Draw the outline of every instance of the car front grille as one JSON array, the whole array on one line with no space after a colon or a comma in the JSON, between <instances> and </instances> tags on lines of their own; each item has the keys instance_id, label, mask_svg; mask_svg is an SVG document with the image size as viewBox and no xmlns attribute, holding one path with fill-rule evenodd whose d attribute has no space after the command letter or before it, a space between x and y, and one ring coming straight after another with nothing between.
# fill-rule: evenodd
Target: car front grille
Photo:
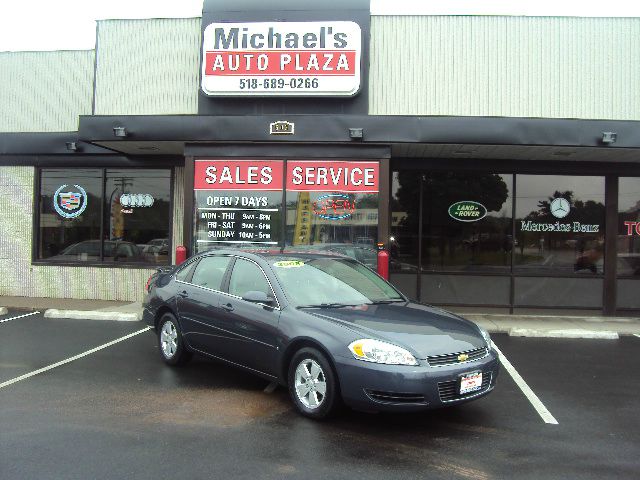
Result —
<instances>
[{"instance_id":1,"label":"car front grille","mask_svg":"<svg viewBox=\"0 0 640 480\"><path fill-rule=\"evenodd\" d=\"M466 398L472 397L487 390L491 384L492 372L488 372L483 372L483 376L481 388L478 390L470 392L460 395L458 388L459 388L459 384L458 380L453 380L445 382L438 382L438 389L441 402L447 402L465 399Z\"/></svg>"},{"instance_id":2,"label":"car front grille","mask_svg":"<svg viewBox=\"0 0 640 480\"><path fill-rule=\"evenodd\" d=\"M424 395L416 393L406 393L394 392L371 390L366 389L365 392L373 400L384 403L403 404L425 403Z\"/></svg>"},{"instance_id":3,"label":"car front grille","mask_svg":"<svg viewBox=\"0 0 640 480\"><path fill-rule=\"evenodd\" d=\"M488 354L488 349L485 347L462 352L427 357L427 362L432 366L440 366L457 364L474 361L483 358ZM466 355L467 357L465 360L461 361L457 358L461 355Z\"/></svg>"}]
</instances>

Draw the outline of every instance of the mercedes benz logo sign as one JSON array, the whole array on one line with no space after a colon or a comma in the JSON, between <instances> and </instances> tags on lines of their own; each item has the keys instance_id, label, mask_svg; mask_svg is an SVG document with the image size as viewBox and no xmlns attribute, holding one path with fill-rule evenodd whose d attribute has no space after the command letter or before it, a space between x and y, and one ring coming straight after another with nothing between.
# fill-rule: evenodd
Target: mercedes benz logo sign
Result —
<instances>
[{"instance_id":1,"label":"mercedes benz logo sign","mask_svg":"<svg viewBox=\"0 0 640 480\"><path fill-rule=\"evenodd\" d=\"M570 209L570 203L564 198L560 197L553 200L550 205L550 210L552 215L557 218L562 218L566 217L569 213Z\"/></svg>"}]
</instances>

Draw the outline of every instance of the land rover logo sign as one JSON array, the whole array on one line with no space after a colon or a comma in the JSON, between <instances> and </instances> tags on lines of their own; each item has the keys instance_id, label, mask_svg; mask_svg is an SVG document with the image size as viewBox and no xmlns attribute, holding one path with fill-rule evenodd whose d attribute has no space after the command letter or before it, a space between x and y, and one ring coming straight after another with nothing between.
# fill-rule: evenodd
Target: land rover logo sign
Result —
<instances>
[{"instance_id":1,"label":"land rover logo sign","mask_svg":"<svg viewBox=\"0 0 640 480\"><path fill-rule=\"evenodd\" d=\"M66 184L59 187L55 192L53 202L55 211L62 217L69 219L77 217L82 214L86 207L88 202L88 198L85 190L79 185L73 185L77 191L70 191L62 192L67 186Z\"/></svg>"},{"instance_id":2,"label":"land rover logo sign","mask_svg":"<svg viewBox=\"0 0 640 480\"><path fill-rule=\"evenodd\" d=\"M241 23L211 23L204 29L202 45L202 74L201 89L208 96L355 96L360 89L361 73L362 34L358 23L347 21L324 21L320 22L263 22Z\"/></svg>"},{"instance_id":3,"label":"land rover logo sign","mask_svg":"<svg viewBox=\"0 0 640 480\"><path fill-rule=\"evenodd\" d=\"M460 201L451 205L448 210L449 215L455 220L463 222L475 222L485 217L487 213L487 209L480 203L472 201Z\"/></svg>"}]
</instances>

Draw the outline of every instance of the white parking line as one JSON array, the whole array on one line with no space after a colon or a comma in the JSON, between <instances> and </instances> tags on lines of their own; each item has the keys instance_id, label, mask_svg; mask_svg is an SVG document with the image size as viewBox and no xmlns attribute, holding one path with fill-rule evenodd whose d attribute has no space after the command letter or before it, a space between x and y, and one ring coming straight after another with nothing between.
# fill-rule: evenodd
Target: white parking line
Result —
<instances>
[{"instance_id":1,"label":"white parking line","mask_svg":"<svg viewBox=\"0 0 640 480\"><path fill-rule=\"evenodd\" d=\"M634 334L634 336L638 337L639 338L640 338L640 334Z\"/></svg>"},{"instance_id":2,"label":"white parking line","mask_svg":"<svg viewBox=\"0 0 640 480\"><path fill-rule=\"evenodd\" d=\"M39 374L81 358L106 348L149 330L150 326L140 330L119 338L107 343L74 356L61 361L23 375L4 382L0 384L0 389Z\"/></svg>"},{"instance_id":3,"label":"white parking line","mask_svg":"<svg viewBox=\"0 0 640 480\"><path fill-rule=\"evenodd\" d=\"M494 342L492 342L493 346L498 353L500 361L504 367L543 420L545 423L558 425L558 422L548 410L533 391L531 389L509 361L500 350Z\"/></svg>"},{"instance_id":4,"label":"white parking line","mask_svg":"<svg viewBox=\"0 0 640 480\"><path fill-rule=\"evenodd\" d=\"M29 313L13 317L5 319L0 320L0 323L2 323L17 319L33 315L40 313L39 311L35 311L30 313Z\"/></svg>"}]
</instances>

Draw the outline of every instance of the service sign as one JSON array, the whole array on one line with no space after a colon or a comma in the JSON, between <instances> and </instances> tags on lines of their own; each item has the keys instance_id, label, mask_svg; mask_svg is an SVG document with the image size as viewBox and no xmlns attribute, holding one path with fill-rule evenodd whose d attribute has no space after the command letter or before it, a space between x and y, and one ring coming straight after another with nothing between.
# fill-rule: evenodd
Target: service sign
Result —
<instances>
[{"instance_id":1,"label":"service sign","mask_svg":"<svg viewBox=\"0 0 640 480\"><path fill-rule=\"evenodd\" d=\"M361 28L353 21L328 21L324 22L269 22L247 23L212 23L207 26L203 34L202 77L202 91L211 96L355 96L360 89L361 73Z\"/></svg>"},{"instance_id":2,"label":"service sign","mask_svg":"<svg viewBox=\"0 0 640 480\"><path fill-rule=\"evenodd\" d=\"M288 160L287 165L287 171L286 190L291 191L343 192L350 193L377 193L379 189L379 162L319 161L304 161Z\"/></svg>"}]
</instances>

